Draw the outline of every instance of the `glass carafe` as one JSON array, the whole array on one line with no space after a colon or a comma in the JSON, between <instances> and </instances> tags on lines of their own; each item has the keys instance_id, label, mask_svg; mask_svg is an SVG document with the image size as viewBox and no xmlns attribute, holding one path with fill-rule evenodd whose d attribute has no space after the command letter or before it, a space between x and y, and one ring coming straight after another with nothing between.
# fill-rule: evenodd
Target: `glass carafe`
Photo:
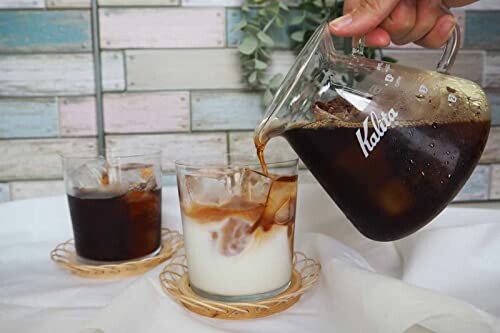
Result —
<instances>
[{"instance_id":1,"label":"glass carafe","mask_svg":"<svg viewBox=\"0 0 500 333\"><path fill-rule=\"evenodd\" d=\"M284 136L323 187L357 229L368 238L381 241L390 241L409 235L428 223L447 206L469 177L479 160L487 140L490 126L490 112L487 99L482 89L474 82L447 74L457 53L459 36L458 27L446 46L437 71L423 70L366 58L362 56L362 43L354 49L352 56L336 52L326 23L318 28L300 54L282 84L255 133L255 146L262 148L271 137Z\"/></svg>"}]
</instances>

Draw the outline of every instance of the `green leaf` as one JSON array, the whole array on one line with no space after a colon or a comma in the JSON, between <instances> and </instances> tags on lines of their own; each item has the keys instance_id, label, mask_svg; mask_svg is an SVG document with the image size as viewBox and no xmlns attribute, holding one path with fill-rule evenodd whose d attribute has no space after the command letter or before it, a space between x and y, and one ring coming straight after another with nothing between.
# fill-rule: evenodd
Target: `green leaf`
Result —
<instances>
[{"instance_id":1,"label":"green leaf","mask_svg":"<svg viewBox=\"0 0 500 333\"><path fill-rule=\"evenodd\" d=\"M250 8L246 5L245 5L241 7L241 10L244 12L249 12L250 10Z\"/></svg>"},{"instance_id":2,"label":"green leaf","mask_svg":"<svg viewBox=\"0 0 500 333\"><path fill-rule=\"evenodd\" d=\"M245 28L245 30L248 30L248 32L252 32L256 34L257 33L261 30L259 27L253 24L248 24Z\"/></svg>"},{"instance_id":3,"label":"green leaf","mask_svg":"<svg viewBox=\"0 0 500 333\"><path fill-rule=\"evenodd\" d=\"M316 24L320 24L324 22L322 15L319 15L310 13L307 15L307 19L315 23Z\"/></svg>"},{"instance_id":4,"label":"green leaf","mask_svg":"<svg viewBox=\"0 0 500 333\"><path fill-rule=\"evenodd\" d=\"M289 22L290 27L291 26L294 26L302 24L305 19L305 15L303 12L300 16L296 16L291 18Z\"/></svg>"},{"instance_id":5,"label":"green leaf","mask_svg":"<svg viewBox=\"0 0 500 333\"><path fill-rule=\"evenodd\" d=\"M259 52L264 58L269 59L271 58L271 54L267 51L262 48L261 49L260 47Z\"/></svg>"},{"instance_id":6,"label":"green leaf","mask_svg":"<svg viewBox=\"0 0 500 333\"><path fill-rule=\"evenodd\" d=\"M300 30L293 32L290 37L292 38L291 39L295 41L300 43L304 41L304 37L305 31L303 30Z\"/></svg>"},{"instance_id":7,"label":"green leaf","mask_svg":"<svg viewBox=\"0 0 500 333\"><path fill-rule=\"evenodd\" d=\"M246 26L247 24L247 22L245 18L242 18L244 19L240 19L242 20L240 21L233 27L232 31L236 31L240 30Z\"/></svg>"},{"instance_id":8,"label":"green leaf","mask_svg":"<svg viewBox=\"0 0 500 333\"><path fill-rule=\"evenodd\" d=\"M274 45L274 42L272 38L268 35L262 31L257 34L258 39L265 45L271 47L275 46Z\"/></svg>"},{"instance_id":9,"label":"green leaf","mask_svg":"<svg viewBox=\"0 0 500 333\"><path fill-rule=\"evenodd\" d=\"M255 71L253 71L248 78L248 81L250 85L252 85L256 82L257 78L257 72Z\"/></svg>"},{"instance_id":10,"label":"green leaf","mask_svg":"<svg viewBox=\"0 0 500 333\"><path fill-rule=\"evenodd\" d=\"M382 61L388 62L391 63L397 63L397 59L387 56L383 56L385 57L382 57Z\"/></svg>"},{"instance_id":11,"label":"green leaf","mask_svg":"<svg viewBox=\"0 0 500 333\"><path fill-rule=\"evenodd\" d=\"M272 90L278 89L283 79L283 74L279 74L281 73L274 75L271 79L269 86Z\"/></svg>"},{"instance_id":12,"label":"green leaf","mask_svg":"<svg viewBox=\"0 0 500 333\"><path fill-rule=\"evenodd\" d=\"M288 6L284 3L280 1L279 4L279 6L282 10L287 11L289 10Z\"/></svg>"},{"instance_id":13,"label":"green leaf","mask_svg":"<svg viewBox=\"0 0 500 333\"><path fill-rule=\"evenodd\" d=\"M264 106L267 106L271 104L273 97L273 95L269 89L266 89L266 90L262 98L262 102Z\"/></svg>"},{"instance_id":14,"label":"green leaf","mask_svg":"<svg viewBox=\"0 0 500 333\"><path fill-rule=\"evenodd\" d=\"M276 18L276 22L275 20L276 26L279 26L277 27L282 28L285 24L285 18L284 20L283 16L279 15Z\"/></svg>"},{"instance_id":15,"label":"green leaf","mask_svg":"<svg viewBox=\"0 0 500 333\"><path fill-rule=\"evenodd\" d=\"M259 82L264 86L269 86L269 84L270 80L268 76L264 75L259 78Z\"/></svg>"},{"instance_id":16,"label":"green leaf","mask_svg":"<svg viewBox=\"0 0 500 333\"><path fill-rule=\"evenodd\" d=\"M259 70L263 70L267 68L267 64L264 62L260 60L256 59L255 60L255 69Z\"/></svg>"},{"instance_id":17,"label":"green leaf","mask_svg":"<svg viewBox=\"0 0 500 333\"><path fill-rule=\"evenodd\" d=\"M247 55L253 54L256 50L258 46L258 40L252 35L250 35L245 37L239 46L239 51L244 54Z\"/></svg>"},{"instance_id":18,"label":"green leaf","mask_svg":"<svg viewBox=\"0 0 500 333\"><path fill-rule=\"evenodd\" d=\"M322 8L323 6L323 2L320 0L315 0L312 2L314 6L318 8Z\"/></svg>"},{"instance_id":19,"label":"green leaf","mask_svg":"<svg viewBox=\"0 0 500 333\"><path fill-rule=\"evenodd\" d=\"M242 65L245 66L252 65L253 67L254 59L252 58L250 59L241 60Z\"/></svg>"}]
</instances>

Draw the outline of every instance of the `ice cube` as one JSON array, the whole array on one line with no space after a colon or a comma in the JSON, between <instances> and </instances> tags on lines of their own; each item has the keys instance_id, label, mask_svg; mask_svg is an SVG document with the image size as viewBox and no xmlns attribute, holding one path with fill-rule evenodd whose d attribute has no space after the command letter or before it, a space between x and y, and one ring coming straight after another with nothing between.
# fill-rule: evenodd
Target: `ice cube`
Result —
<instances>
[{"instance_id":1,"label":"ice cube","mask_svg":"<svg viewBox=\"0 0 500 333\"><path fill-rule=\"evenodd\" d=\"M410 191L399 179L395 178L388 181L380 187L380 188L376 193L376 199L378 203L387 215L392 217L404 214L406 212L413 206L413 197Z\"/></svg>"},{"instance_id":2,"label":"ice cube","mask_svg":"<svg viewBox=\"0 0 500 333\"><path fill-rule=\"evenodd\" d=\"M296 206L294 198L290 197L283 204L277 211L275 214L274 219L274 223L283 225L286 224L293 222L295 213L295 206Z\"/></svg>"},{"instance_id":3,"label":"ice cube","mask_svg":"<svg viewBox=\"0 0 500 333\"><path fill-rule=\"evenodd\" d=\"M248 232L250 228L250 224L246 221L231 217L227 221L220 231L222 237L218 237L219 239L219 251L222 255L227 256L234 256L239 254L245 249L251 238L251 234Z\"/></svg>"},{"instance_id":4,"label":"ice cube","mask_svg":"<svg viewBox=\"0 0 500 333\"><path fill-rule=\"evenodd\" d=\"M263 215L262 216L263 221L271 221L276 222L276 215L281 208L286 207L287 201L290 206L293 202L293 206L295 207L295 201L297 189L297 183L296 179L278 178L273 182L271 186L270 191ZM284 215L284 213L279 213ZM290 215L290 212L287 214Z\"/></svg>"},{"instance_id":5,"label":"ice cube","mask_svg":"<svg viewBox=\"0 0 500 333\"><path fill-rule=\"evenodd\" d=\"M117 176L116 182L128 185L129 190L151 191L158 188L158 184L161 183L156 178L161 172L155 172L154 166L149 164L135 163L130 163L126 164L123 164L116 167L116 178ZM115 181L115 172L110 172L110 181L113 182ZM110 171L115 169L111 168L110 167Z\"/></svg>"},{"instance_id":6,"label":"ice cube","mask_svg":"<svg viewBox=\"0 0 500 333\"><path fill-rule=\"evenodd\" d=\"M71 188L80 189L94 188L98 188L108 183L108 166L104 158L100 158L88 161L83 164L77 168L73 170L68 173L68 177Z\"/></svg>"},{"instance_id":7,"label":"ice cube","mask_svg":"<svg viewBox=\"0 0 500 333\"><path fill-rule=\"evenodd\" d=\"M231 183L232 179L231 175L221 170L199 170L196 174L186 175L182 182L181 186L184 186L188 194L188 199L198 204L205 205L221 206L222 205L229 202L233 196Z\"/></svg>"},{"instance_id":8,"label":"ice cube","mask_svg":"<svg viewBox=\"0 0 500 333\"><path fill-rule=\"evenodd\" d=\"M258 204L265 204L267 200L272 183L272 179L262 173L248 168L244 168L241 172L240 187L240 196L246 201Z\"/></svg>"}]
</instances>

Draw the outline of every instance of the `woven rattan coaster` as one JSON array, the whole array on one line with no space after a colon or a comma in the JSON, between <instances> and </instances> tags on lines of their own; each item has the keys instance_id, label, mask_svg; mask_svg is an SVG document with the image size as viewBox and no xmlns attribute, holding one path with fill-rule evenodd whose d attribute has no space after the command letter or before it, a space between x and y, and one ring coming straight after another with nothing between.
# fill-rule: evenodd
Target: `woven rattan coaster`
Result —
<instances>
[{"instance_id":1,"label":"woven rattan coaster","mask_svg":"<svg viewBox=\"0 0 500 333\"><path fill-rule=\"evenodd\" d=\"M178 232L170 230L166 228L162 228L162 246L160 250L156 255L141 259L128 261L122 263L99 265L91 265L85 264L79 261L76 255L74 244L74 240L69 240L58 245L50 254L52 260L62 267L69 270L73 273L82 277L98 279L111 279L128 277L142 274L170 258L183 244L183 238Z\"/></svg>"},{"instance_id":2,"label":"woven rattan coaster","mask_svg":"<svg viewBox=\"0 0 500 333\"><path fill-rule=\"evenodd\" d=\"M289 287L280 294L270 298L254 302L222 302L209 300L194 293L189 284L188 274L185 255L179 251L165 267L160 274L160 280L163 290L169 295L189 310L203 316L214 318L236 320L251 319L264 317L284 311L296 303L304 293L316 283L320 275L321 266L318 261L308 258L302 253L296 252L294 256L294 267L292 279Z\"/></svg>"}]
</instances>

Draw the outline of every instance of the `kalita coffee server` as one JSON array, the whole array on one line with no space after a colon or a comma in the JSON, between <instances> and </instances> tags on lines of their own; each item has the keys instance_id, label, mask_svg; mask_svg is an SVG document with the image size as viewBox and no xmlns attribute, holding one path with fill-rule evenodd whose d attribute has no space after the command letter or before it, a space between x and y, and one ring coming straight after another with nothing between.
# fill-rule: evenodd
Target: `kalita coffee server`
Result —
<instances>
[{"instance_id":1,"label":"kalita coffee server","mask_svg":"<svg viewBox=\"0 0 500 333\"><path fill-rule=\"evenodd\" d=\"M479 160L487 140L490 126L490 111L485 93L476 83L449 74L459 48L459 31L458 26L446 46L436 71L423 70L366 58L362 54L363 42L353 49L353 54L346 55L336 51L327 25L323 24L313 34L287 75L255 132L255 142L258 149L262 149L270 138L281 135L286 139L319 182L347 217L363 235L375 240L386 241L398 239L414 232L431 221L457 194L471 174Z\"/></svg>"}]
</instances>

